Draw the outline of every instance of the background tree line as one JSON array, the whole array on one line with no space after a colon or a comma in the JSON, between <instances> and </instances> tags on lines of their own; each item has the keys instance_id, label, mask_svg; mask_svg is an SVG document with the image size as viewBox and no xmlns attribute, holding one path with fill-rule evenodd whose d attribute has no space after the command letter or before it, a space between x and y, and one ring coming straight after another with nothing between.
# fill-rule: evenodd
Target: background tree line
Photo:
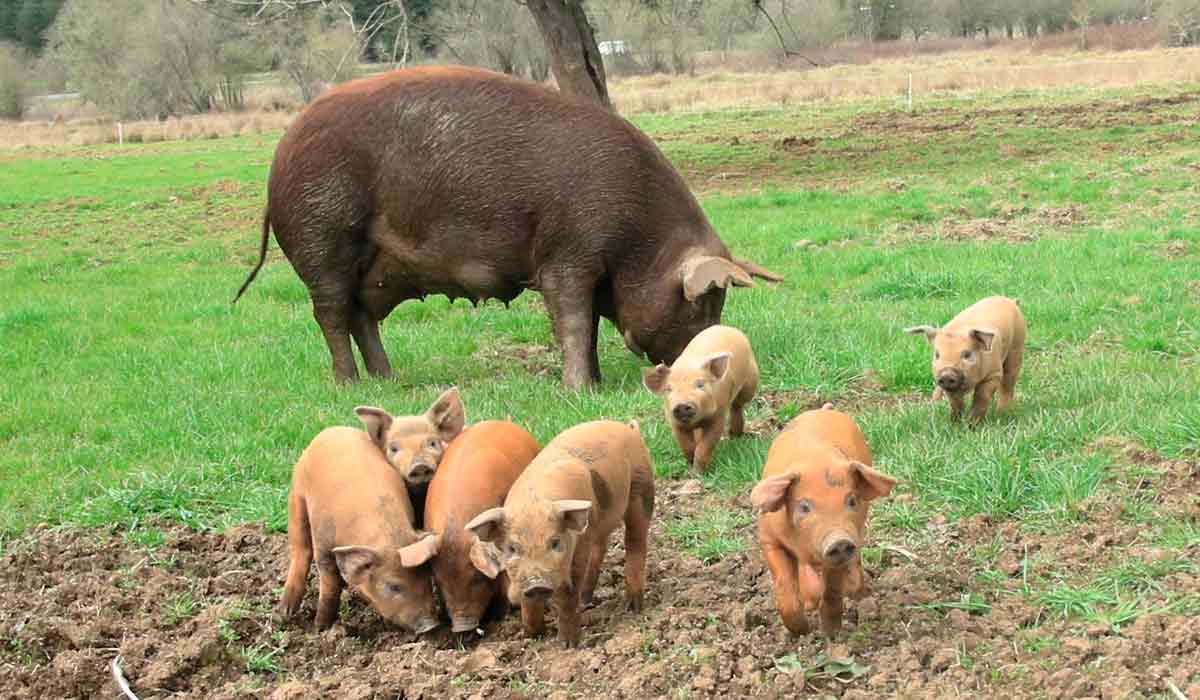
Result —
<instances>
[{"instance_id":1,"label":"background tree line","mask_svg":"<svg viewBox=\"0 0 1200 700\"><path fill-rule=\"evenodd\" d=\"M1200 44L1200 0L292 0L287 3L238 0L0 0L0 116L19 116L30 93L70 90L119 118L142 118L243 107L247 77L272 70L285 77L300 99L308 101L325 85L350 78L359 62L395 64L435 59L479 65L541 81L553 74L560 87L606 103L605 70L620 72L684 72L692 69L695 54L705 51L767 51L783 56L846 42L923 41L933 37L1028 37L1103 24L1155 22L1167 44ZM620 39L628 52L600 54L597 44Z\"/></svg>"}]
</instances>

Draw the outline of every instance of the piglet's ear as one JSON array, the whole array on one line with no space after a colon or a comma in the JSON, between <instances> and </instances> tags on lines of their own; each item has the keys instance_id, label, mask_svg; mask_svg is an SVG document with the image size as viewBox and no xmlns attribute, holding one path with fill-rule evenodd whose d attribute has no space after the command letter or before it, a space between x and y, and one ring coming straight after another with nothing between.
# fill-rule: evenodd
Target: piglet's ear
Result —
<instances>
[{"instance_id":1,"label":"piglet's ear","mask_svg":"<svg viewBox=\"0 0 1200 700\"><path fill-rule=\"evenodd\" d=\"M752 505L758 513L767 513L777 511L784 506L787 493L796 475L790 473L763 479L753 489L750 496Z\"/></svg>"},{"instance_id":2,"label":"piglet's ear","mask_svg":"<svg viewBox=\"0 0 1200 700\"><path fill-rule=\"evenodd\" d=\"M889 495L897 483L897 479L876 470L868 465L856 461L850 463L849 467L856 481L858 492L864 500L868 501Z\"/></svg>"},{"instance_id":3,"label":"piglet's ear","mask_svg":"<svg viewBox=\"0 0 1200 700\"><path fill-rule=\"evenodd\" d=\"M460 398L457 387L452 387L438 397L425 414L426 419L438 434L442 441L449 443L463 430L465 423L465 410Z\"/></svg>"},{"instance_id":4,"label":"piglet's ear","mask_svg":"<svg viewBox=\"0 0 1200 700\"><path fill-rule=\"evenodd\" d=\"M370 406L360 406L355 409L356 414L362 422L366 431L376 445L385 449L387 434L393 422L393 417L383 409Z\"/></svg>"},{"instance_id":5,"label":"piglet's ear","mask_svg":"<svg viewBox=\"0 0 1200 700\"><path fill-rule=\"evenodd\" d=\"M904 329L904 332L915 335L919 334L924 335L931 344L936 337L938 330L935 326L924 325L908 327Z\"/></svg>"},{"instance_id":6,"label":"piglet's ear","mask_svg":"<svg viewBox=\"0 0 1200 700\"><path fill-rule=\"evenodd\" d=\"M464 529L475 533L480 540L486 542L492 542L498 539L506 517L503 507L495 507L479 514L466 525Z\"/></svg>"},{"instance_id":7,"label":"piglet's ear","mask_svg":"<svg viewBox=\"0 0 1200 700\"><path fill-rule=\"evenodd\" d=\"M724 377L728 369L731 357L731 352L722 352L707 359L704 364L705 369L709 372L713 379L719 381Z\"/></svg>"},{"instance_id":8,"label":"piglet's ear","mask_svg":"<svg viewBox=\"0 0 1200 700\"><path fill-rule=\"evenodd\" d=\"M995 330L986 328L974 328L969 332L972 338L984 351L989 352L991 351L994 339L996 335Z\"/></svg>"},{"instance_id":9,"label":"piglet's ear","mask_svg":"<svg viewBox=\"0 0 1200 700\"><path fill-rule=\"evenodd\" d=\"M666 389L671 370L666 364L660 364L653 368L648 368L643 370L643 385L650 391L655 394L662 394Z\"/></svg>"},{"instance_id":10,"label":"piglet's ear","mask_svg":"<svg viewBox=\"0 0 1200 700\"><path fill-rule=\"evenodd\" d=\"M586 529L592 504L590 500L582 500L569 499L554 501L554 507L563 519L564 526L568 529L581 532Z\"/></svg>"},{"instance_id":11,"label":"piglet's ear","mask_svg":"<svg viewBox=\"0 0 1200 700\"><path fill-rule=\"evenodd\" d=\"M414 568L423 565L437 554L440 543L439 535L429 534L417 541L398 550L402 565L406 568Z\"/></svg>"},{"instance_id":12,"label":"piglet's ear","mask_svg":"<svg viewBox=\"0 0 1200 700\"><path fill-rule=\"evenodd\" d=\"M352 585L361 585L369 575L370 571L380 560L378 553L373 548L365 546L343 546L332 549L338 569L345 581Z\"/></svg>"},{"instance_id":13,"label":"piglet's ear","mask_svg":"<svg viewBox=\"0 0 1200 700\"><path fill-rule=\"evenodd\" d=\"M498 548L493 543L476 540L470 548L469 557L475 568L490 579L495 579L504 568Z\"/></svg>"}]
</instances>

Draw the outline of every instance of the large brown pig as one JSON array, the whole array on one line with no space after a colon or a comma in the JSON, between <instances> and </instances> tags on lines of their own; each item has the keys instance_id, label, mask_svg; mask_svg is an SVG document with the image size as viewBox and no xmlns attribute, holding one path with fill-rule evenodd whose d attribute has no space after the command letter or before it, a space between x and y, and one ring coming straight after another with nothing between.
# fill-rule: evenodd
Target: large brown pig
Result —
<instances>
[{"instance_id":1,"label":"large brown pig","mask_svg":"<svg viewBox=\"0 0 1200 700\"><path fill-rule=\"evenodd\" d=\"M951 420L959 421L965 407L965 397L972 393L971 420L977 424L984 419L998 390L997 411L1005 411L1012 401L1023 358L1027 328L1025 320L1016 301L1002 296L991 296L983 299L964 310L940 329L926 325L906 328L907 333L924 335L933 348L932 371L936 385L934 400L946 395L951 405Z\"/></svg>"},{"instance_id":2,"label":"large brown pig","mask_svg":"<svg viewBox=\"0 0 1200 700\"><path fill-rule=\"evenodd\" d=\"M770 447L762 479L751 492L751 502L759 512L758 535L762 551L773 578L775 603L786 628L794 634L807 634L810 628L806 613L819 609L822 633L832 637L841 627L844 595L858 596L865 592L866 583L860 553L870 502L890 493L897 480L872 468L870 454L863 435L851 417L827 407L798 415L784 429Z\"/></svg>"},{"instance_id":3,"label":"large brown pig","mask_svg":"<svg viewBox=\"0 0 1200 700\"><path fill-rule=\"evenodd\" d=\"M739 436L744 433L744 407L755 395L759 379L759 370L748 339L740 330L726 326L712 326L698 334L671 366L662 364L644 371L643 383L651 392L664 396L666 416L685 458L701 472L706 471L716 445L723 435L728 421L730 435Z\"/></svg>"},{"instance_id":4,"label":"large brown pig","mask_svg":"<svg viewBox=\"0 0 1200 700\"><path fill-rule=\"evenodd\" d=\"M437 398L422 416L393 416L383 409L369 406L359 406L355 410L367 433L383 453L388 462L401 474L406 481L417 522L421 522L428 485L433 478L447 445L463 430L465 423L465 411L456 387L451 387Z\"/></svg>"},{"instance_id":5,"label":"large brown pig","mask_svg":"<svg viewBox=\"0 0 1200 700\"><path fill-rule=\"evenodd\" d=\"M481 542L465 525L482 512L502 505L513 483L540 450L538 443L527 431L509 421L484 421L471 426L451 443L429 487L426 503L424 526L437 537L437 554L432 562L433 574L455 632L470 632L478 628L490 607L497 617L508 611L507 578L495 564L494 544Z\"/></svg>"},{"instance_id":6,"label":"large brown pig","mask_svg":"<svg viewBox=\"0 0 1200 700\"><path fill-rule=\"evenodd\" d=\"M563 96L537 84L475 68L439 66L406 69L350 82L328 91L297 117L278 146L270 173L259 261L237 295L243 293L265 260L270 229L311 295L314 315L331 352L336 380L348 381L358 377L350 340L353 335L369 373L383 377L392 373L377 325L401 302L433 294L508 302L528 288L542 293L564 356L563 383L573 389L600 380L597 346L598 320L604 315L620 329L630 350L670 364L697 332L719 322L728 286L752 286L751 275L776 281L782 278L750 262L733 258L677 172L647 136L608 109Z\"/></svg>"},{"instance_id":7,"label":"large brown pig","mask_svg":"<svg viewBox=\"0 0 1200 700\"><path fill-rule=\"evenodd\" d=\"M506 570L509 580L508 598L513 605L520 604L525 632L533 636L543 631L545 606L552 593L555 597L558 611L558 637L567 647L578 644L580 636L579 603L590 604L612 531L623 522L625 527L625 577L628 607L639 611L643 604L648 531L654 504L653 472L648 451L635 422L594 421L569 428L551 441L517 479L502 506L483 512L466 526L484 541L497 543L499 547L490 551L494 568Z\"/></svg>"},{"instance_id":8,"label":"large brown pig","mask_svg":"<svg viewBox=\"0 0 1200 700\"><path fill-rule=\"evenodd\" d=\"M328 628L337 617L341 591L347 584L387 620L421 634L437 626L436 607L428 561L437 551L435 538L416 531L405 482L364 432L348 427L332 427L321 432L304 451L294 469L290 496L288 530L290 563L282 599L276 609L277 618L290 618L298 609L306 589L309 568L315 555L319 586L316 622L318 629Z\"/></svg>"}]
</instances>

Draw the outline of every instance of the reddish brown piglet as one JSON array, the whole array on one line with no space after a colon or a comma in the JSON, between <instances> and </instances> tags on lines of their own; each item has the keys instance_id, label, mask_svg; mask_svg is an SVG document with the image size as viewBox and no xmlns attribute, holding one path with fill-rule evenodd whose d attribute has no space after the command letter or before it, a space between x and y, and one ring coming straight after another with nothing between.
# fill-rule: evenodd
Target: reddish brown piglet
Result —
<instances>
[{"instance_id":1,"label":"reddish brown piglet","mask_svg":"<svg viewBox=\"0 0 1200 700\"><path fill-rule=\"evenodd\" d=\"M482 512L502 505L513 483L538 453L540 446L527 431L509 421L484 421L469 427L450 444L432 481L427 495L424 526L437 537L437 554L432 562L433 574L455 632L470 632L478 629L490 608L493 617L502 617L508 609L506 576L496 565L495 545L480 541L465 525Z\"/></svg>"},{"instance_id":2,"label":"reddish brown piglet","mask_svg":"<svg viewBox=\"0 0 1200 700\"><path fill-rule=\"evenodd\" d=\"M628 605L633 611L642 609L649 524L654 505L653 473L649 453L635 422L594 421L570 428L552 440L517 479L505 500L504 506L483 512L466 526L484 541L497 543L499 548L490 550L495 568L505 570L509 578L508 599L514 605L520 604L525 632L533 636L543 632L545 605L553 594L558 612L558 638L567 646L576 646L580 640L579 604L591 602L611 532L625 523L625 579Z\"/></svg>"},{"instance_id":3,"label":"reddish brown piglet","mask_svg":"<svg viewBox=\"0 0 1200 700\"><path fill-rule=\"evenodd\" d=\"M891 492L897 480L872 468L870 455L864 436L852 418L828 406L799 415L786 426L770 447L762 479L752 490L751 501L760 514L758 525L759 542L774 582L774 601L786 628L794 634L807 634L810 629L807 612L819 610L822 633L833 637L841 627L844 596L858 597L865 593L867 584L860 556L870 502Z\"/></svg>"},{"instance_id":4,"label":"reddish brown piglet","mask_svg":"<svg viewBox=\"0 0 1200 700\"><path fill-rule=\"evenodd\" d=\"M420 634L437 627L436 607L428 561L436 552L436 538L414 530L413 511L403 479L364 432L348 427L332 427L321 432L304 451L294 468L289 504L288 534L290 563L282 599L276 609L277 618L289 618L298 610L306 589L308 570L315 557L319 583L316 623L319 630L329 627L337 617L341 591L347 584L387 620Z\"/></svg>"}]
</instances>

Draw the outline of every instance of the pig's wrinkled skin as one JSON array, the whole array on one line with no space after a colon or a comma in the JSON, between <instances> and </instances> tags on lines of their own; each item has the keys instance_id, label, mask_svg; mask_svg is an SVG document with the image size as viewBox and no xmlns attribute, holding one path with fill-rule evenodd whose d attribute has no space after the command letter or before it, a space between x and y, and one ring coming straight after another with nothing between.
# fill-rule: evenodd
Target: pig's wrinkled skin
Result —
<instances>
[{"instance_id":1,"label":"pig's wrinkled skin","mask_svg":"<svg viewBox=\"0 0 1200 700\"><path fill-rule=\"evenodd\" d=\"M359 406L355 410L367 433L382 452L387 460L406 481L417 522L422 522L427 489L436 472L447 446L463 429L466 421L464 408L456 387L452 387L438 397L426 412L419 416L392 416L383 409L369 406Z\"/></svg>"},{"instance_id":2,"label":"pig's wrinkled skin","mask_svg":"<svg viewBox=\"0 0 1200 700\"><path fill-rule=\"evenodd\" d=\"M933 347L932 371L935 382L934 401L945 395L950 400L952 420L960 420L965 406L965 396L973 394L970 419L977 424L984 419L998 390L997 412L1006 410L1012 401L1023 358L1027 328L1024 317L1016 301L1002 296L992 296L984 299L967 308L940 329L929 325L906 328L905 332L924 335Z\"/></svg>"},{"instance_id":3,"label":"pig's wrinkled skin","mask_svg":"<svg viewBox=\"0 0 1200 700\"><path fill-rule=\"evenodd\" d=\"M741 436L745 430L744 407L756 394L759 378L759 370L748 339L740 330L726 326L712 326L699 333L670 367L663 364L644 370L643 384L653 393L663 396L667 420L687 461L702 472L707 470L715 447L723 435L727 425L732 436Z\"/></svg>"},{"instance_id":4,"label":"pig's wrinkled skin","mask_svg":"<svg viewBox=\"0 0 1200 700\"><path fill-rule=\"evenodd\" d=\"M432 562L433 574L455 633L473 632L482 625L490 610L493 619L502 618L508 609L506 575L493 565L496 554L488 555L495 545L483 542L464 526L482 512L502 505L512 485L524 469L536 456L540 448L535 439L521 427L506 421L485 421L470 426L451 443L429 488L426 504L424 527L437 537L438 553Z\"/></svg>"},{"instance_id":5,"label":"pig's wrinkled skin","mask_svg":"<svg viewBox=\"0 0 1200 700\"><path fill-rule=\"evenodd\" d=\"M591 602L611 532L624 522L625 531L625 577L628 608L639 612L643 605L649 525L654 505L653 471L649 453L635 422L594 421L569 428L548 444L515 482L502 507L485 511L466 526L484 541L497 543L494 565L509 574L509 602L520 605L525 633L535 636L543 631L546 602L553 594L558 612L558 638L567 646L576 646L580 638L579 605Z\"/></svg>"},{"instance_id":6,"label":"pig's wrinkled skin","mask_svg":"<svg viewBox=\"0 0 1200 700\"><path fill-rule=\"evenodd\" d=\"M873 469L865 438L851 417L828 406L799 415L789 423L771 445L761 481L752 489L751 502L759 513L758 538L774 583L774 600L785 627L794 634L807 634L810 630L807 612L819 610L822 633L832 638L841 628L844 596L859 597L866 592L867 583L860 556L870 502L891 492L896 480Z\"/></svg>"},{"instance_id":7,"label":"pig's wrinkled skin","mask_svg":"<svg viewBox=\"0 0 1200 700\"><path fill-rule=\"evenodd\" d=\"M331 352L336 380L349 381L358 377L350 340L353 336L370 375L389 376L392 370L380 339L379 324L399 303L433 294L508 302L528 288L542 293L564 358L563 383L573 389L600 380L597 339L599 317L607 317L619 328L629 349L656 362L672 362L697 332L719 322L728 286L752 286L751 275L777 281L781 278L751 262L733 259L678 173L648 137L609 109L564 97L539 85L476 68L439 66L404 69L343 84L322 95L296 118L279 144L271 168L258 264L238 293L239 298L265 260L270 229L311 295L314 315Z\"/></svg>"},{"instance_id":8,"label":"pig's wrinkled skin","mask_svg":"<svg viewBox=\"0 0 1200 700\"><path fill-rule=\"evenodd\" d=\"M282 598L275 612L277 619L288 619L298 610L306 589L308 570L315 556L319 586L316 622L318 629L326 629L336 620L342 589L347 584L386 620L420 634L437 627L436 606L428 560L437 553L435 538L416 531L405 482L364 432L346 426L324 429L309 445L295 465L289 503L288 539L290 564Z\"/></svg>"}]
</instances>

